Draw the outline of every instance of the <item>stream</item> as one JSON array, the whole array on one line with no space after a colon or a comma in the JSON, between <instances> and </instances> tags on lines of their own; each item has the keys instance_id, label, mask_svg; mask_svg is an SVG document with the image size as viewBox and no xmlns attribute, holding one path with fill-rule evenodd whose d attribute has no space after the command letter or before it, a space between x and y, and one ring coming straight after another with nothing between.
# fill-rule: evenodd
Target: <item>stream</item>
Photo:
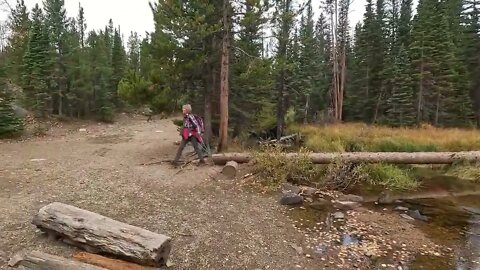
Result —
<instances>
[{"instance_id":1,"label":"stream","mask_svg":"<svg viewBox=\"0 0 480 270\"><path fill-rule=\"evenodd\" d=\"M377 202L382 191L363 187L358 188L350 193L362 196L365 201L360 205L371 213L378 213L378 215L394 217L400 220L398 227L388 231L388 223L378 230L381 235L385 234L387 239L381 256L370 257L366 266L362 258L358 258L355 267L369 269L383 269L412 270L416 269L435 270L480 270L480 184L445 176L436 176L422 179L422 186L416 192L407 192L389 193L389 202L383 204ZM316 231L320 233L320 237L312 245L313 252L320 256L326 256L332 246L329 241L330 232L337 235L332 237L337 247L361 245L365 236L369 237L374 228L369 232L363 231L350 233L357 230L355 223L345 227L342 215L348 220L356 217L352 213L358 210L347 210L336 207L323 205L311 199L302 206L290 209L289 215L294 221L297 227L307 232ZM400 223L413 224L412 228L417 231L430 242L443 248L433 250L433 247L424 245L424 250L408 252L415 244L407 240L400 245L402 237L400 232L400 238L390 237L389 233L404 229ZM415 240L415 236L405 236L406 239ZM353 255L349 254L346 260L355 259ZM373 220L369 223L386 224ZM423 240L419 238L417 245L421 245ZM369 252L360 251L362 256Z\"/></svg>"}]
</instances>

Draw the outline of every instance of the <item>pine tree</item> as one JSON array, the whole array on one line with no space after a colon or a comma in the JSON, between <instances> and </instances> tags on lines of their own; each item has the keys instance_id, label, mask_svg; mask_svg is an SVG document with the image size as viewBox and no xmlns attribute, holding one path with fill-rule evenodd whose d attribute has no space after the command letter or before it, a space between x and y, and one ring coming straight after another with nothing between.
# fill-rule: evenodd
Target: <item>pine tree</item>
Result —
<instances>
[{"instance_id":1,"label":"pine tree","mask_svg":"<svg viewBox=\"0 0 480 270\"><path fill-rule=\"evenodd\" d=\"M109 63L109 57L110 49L105 42L107 39L106 35L109 34L101 31L98 35L95 31L91 31L87 39L87 42L89 50L89 64L91 68L90 72L91 82L93 90L93 96L95 97L94 104L95 111L97 116L100 121L110 122L113 121L113 113L114 107L112 93L109 87L112 74L112 69Z\"/></svg>"},{"instance_id":2,"label":"pine tree","mask_svg":"<svg viewBox=\"0 0 480 270\"><path fill-rule=\"evenodd\" d=\"M330 53L331 48L329 28L325 14L321 13L316 23L314 36L315 56L309 60L315 63L317 68L316 73L313 77L314 88L311 97L311 110L315 119L318 119L318 114L325 110L328 106L327 101L327 94L331 82Z\"/></svg>"},{"instance_id":3,"label":"pine tree","mask_svg":"<svg viewBox=\"0 0 480 270\"><path fill-rule=\"evenodd\" d=\"M270 60L262 58L263 48L262 29L267 21L263 16L268 7L260 1L256 0L254 1L245 1L241 7L245 9L245 14L238 20L239 27L238 39L233 41L233 47L231 79L231 92L230 113L231 125L233 128L233 136L237 136L249 129L253 129L257 126L262 126L255 119L262 109L263 105L273 101L271 97L273 84L272 78L270 72ZM263 129L269 127L260 127Z\"/></svg>"},{"instance_id":4,"label":"pine tree","mask_svg":"<svg viewBox=\"0 0 480 270\"><path fill-rule=\"evenodd\" d=\"M51 113L51 100L50 91L48 85L52 63L51 63L49 38L47 30L44 26L44 17L42 11L37 4L32 11L32 22L27 49L24 58L24 63L22 80L22 84L26 98L25 103L29 109L35 112L38 116L45 117Z\"/></svg>"},{"instance_id":5,"label":"pine tree","mask_svg":"<svg viewBox=\"0 0 480 270\"><path fill-rule=\"evenodd\" d=\"M291 0L276 0L274 3L275 10L273 18L276 28L274 31L277 42L276 65L275 69L277 80L277 139L282 136L284 129L284 122L286 110L286 82L288 70L288 46L291 35L291 33L294 23L294 14Z\"/></svg>"},{"instance_id":6,"label":"pine tree","mask_svg":"<svg viewBox=\"0 0 480 270\"><path fill-rule=\"evenodd\" d=\"M318 53L321 55L321 52L317 51L316 45L313 13L311 0L308 0L306 4L306 14L302 18L300 28L300 45L299 66L298 70L299 76L298 89L301 103L297 104L300 108L304 107L302 111L303 120L306 124L311 113L310 109L311 105L311 96L314 91L315 85L315 78L321 74L321 70L320 70L322 62L313 61Z\"/></svg>"},{"instance_id":7,"label":"pine tree","mask_svg":"<svg viewBox=\"0 0 480 270\"><path fill-rule=\"evenodd\" d=\"M5 81L6 80L5 67L2 62L0 65L0 137L6 136L20 131L24 128L21 120L15 114L12 107L13 98L9 90ZM0 51L0 61L2 58L2 51Z\"/></svg>"},{"instance_id":8,"label":"pine tree","mask_svg":"<svg viewBox=\"0 0 480 270\"><path fill-rule=\"evenodd\" d=\"M15 7L11 12L9 20L10 21L9 25L10 33L8 40L8 50L7 54L8 70L7 69L8 76L12 81L18 84L21 82L21 78L23 63L23 57L25 53L28 42L29 30L31 22L29 17L29 13L25 5L24 0L17 0L17 3Z\"/></svg>"},{"instance_id":9,"label":"pine tree","mask_svg":"<svg viewBox=\"0 0 480 270\"><path fill-rule=\"evenodd\" d=\"M52 95L55 89L57 93L52 96L53 103L52 105L56 107L53 111L61 115L63 114L64 106L64 98L66 94L68 78L67 77L67 68L65 62L66 54L68 50L65 43L68 25L68 21L66 15L64 0L44 0L43 4L45 12L45 21L49 34L49 39L53 48L54 65L52 75L53 82L52 87Z\"/></svg>"},{"instance_id":10,"label":"pine tree","mask_svg":"<svg viewBox=\"0 0 480 270\"><path fill-rule=\"evenodd\" d=\"M128 55L129 69L133 71L134 73L138 74L140 70L140 50L141 42L137 33L136 32L132 32L128 40Z\"/></svg>"},{"instance_id":11,"label":"pine tree","mask_svg":"<svg viewBox=\"0 0 480 270\"><path fill-rule=\"evenodd\" d=\"M410 66L410 60L409 60L406 48L402 45L399 50L394 62L391 83L391 94L387 101L388 106L387 115L387 123L398 126L407 126L415 124L415 113L414 98L413 85Z\"/></svg>"},{"instance_id":12,"label":"pine tree","mask_svg":"<svg viewBox=\"0 0 480 270\"><path fill-rule=\"evenodd\" d=\"M114 32L112 52L112 75L110 84L112 88L111 89L111 95L116 106L120 108L120 101L117 97L117 90L118 84L125 74L126 60L126 53L124 48L122 39L120 35L120 29L115 29Z\"/></svg>"},{"instance_id":13,"label":"pine tree","mask_svg":"<svg viewBox=\"0 0 480 270\"><path fill-rule=\"evenodd\" d=\"M410 34L412 26L412 0L401 0L400 15L398 26L398 42L399 46L405 46L405 48L409 48L410 44Z\"/></svg>"}]
</instances>

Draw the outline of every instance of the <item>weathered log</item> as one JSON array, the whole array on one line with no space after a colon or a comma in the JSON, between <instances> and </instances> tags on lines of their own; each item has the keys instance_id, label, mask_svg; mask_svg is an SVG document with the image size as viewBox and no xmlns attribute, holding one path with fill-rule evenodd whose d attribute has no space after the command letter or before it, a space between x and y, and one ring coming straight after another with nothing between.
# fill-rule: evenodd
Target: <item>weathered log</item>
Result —
<instances>
[{"instance_id":1,"label":"weathered log","mask_svg":"<svg viewBox=\"0 0 480 270\"><path fill-rule=\"evenodd\" d=\"M39 270L62 270L66 269L73 270L107 270L107 269L97 266L56 256L37 251L31 251L33 252L18 254L16 255L9 264L9 266L13 267L17 267L24 270L30 269Z\"/></svg>"},{"instance_id":2,"label":"weathered log","mask_svg":"<svg viewBox=\"0 0 480 270\"><path fill-rule=\"evenodd\" d=\"M73 255L74 259L80 262L86 263L113 270L158 270L159 268L150 267L128 262L122 260L114 259L95 254L84 252L78 252Z\"/></svg>"},{"instance_id":3,"label":"weathered log","mask_svg":"<svg viewBox=\"0 0 480 270\"><path fill-rule=\"evenodd\" d=\"M472 162L476 162L480 161L480 151L466 151L462 152L360 152L338 153L313 153L309 154L309 157L314 164L328 164L340 160L352 163L381 163L404 164L449 164L462 161ZM248 163L251 159L251 155L247 153L225 153L223 154L216 154L212 156L213 162L217 165L223 165L230 161L234 161L238 163ZM290 158L298 157L299 153L287 153L285 157Z\"/></svg>"},{"instance_id":4,"label":"weathered log","mask_svg":"<svg viewBox=\"0 0 480 270\"><path fill-rule=\"evenodd\" d=\"M230 178L234 178L236 175L238 168L238 163L234 161L228 161L225 166L224 166L222 170L222 174L223 174Z\"/></svg>"},{"instance_id":5,"label":"weathered log","mask_svg":"<svg viewBox=\"0 0 480 270\"><path fill-rule=\"evenodd\" d=\"M167 262L171 247L171 238L167 236L151 232L141 228L120 222L104 216L72 206L64 204L58 202L54 202L41 208L34 218L32 223L42 230L48 233L54 233L61 237L66 242L93 253L104 253L113 255L122 259L144 265L155 266L159 266L163 265Z\"/></svg>"}]
</instances>

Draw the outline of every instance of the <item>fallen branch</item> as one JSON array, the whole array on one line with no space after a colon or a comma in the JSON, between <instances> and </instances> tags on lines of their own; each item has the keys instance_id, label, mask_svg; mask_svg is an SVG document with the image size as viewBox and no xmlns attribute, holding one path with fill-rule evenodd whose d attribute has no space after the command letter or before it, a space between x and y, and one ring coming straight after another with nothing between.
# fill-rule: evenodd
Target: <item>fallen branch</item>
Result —
<instances>
[{"instance_id":1,"label":"fallen branch","mask_svg":"<svg viewBox=\"0 0 480 270\"><path fill-rule=\"evenodd\" d=\"M41 208L32 221L37 227L51 235L59 236L67 243L78 247L93 253L104 253L113 255L122 259L141 264L152 266L160 266L166 263L171 249L171 238L167 236L151 232L141 228L120 222L98 214L72 206L55 202Z\"/></svg>"},{"instance_id":2,"label":"fallen branch","mask_svg":"<svg viewBox=\"0 0 480 270\"><path fill-rule=\"evenodd\" d=\"M261 142L259 143L262 144L267 144L282 143L291 141L296 140L299 138L299 134L297 132L296 134L292 134L287 136L284 136L279 139L275 139L267 141Z\"/></svg>"},{"instance_id":3,"label":"fallen branch","mask_svg":"<svg viewBox=\"0 0 480 270\"><path fill-rule=\"evenodd\" d=\"M339 160L350 163L381 163L404 164L449 164L463 161L470 162L476 162L480 161L480 151L466 151L462 152L359 152L337 153L312 153L307 155L314 164L326 164L333 163ZM215 154L211 157L215 165L224 165L229 161L234 161L238 163L248 163L252 157L250 153L226 153L222 154ZM288 153L284 155L288 158L295 158L301 156L297 153Z\"/></svg>"}]
</instances>

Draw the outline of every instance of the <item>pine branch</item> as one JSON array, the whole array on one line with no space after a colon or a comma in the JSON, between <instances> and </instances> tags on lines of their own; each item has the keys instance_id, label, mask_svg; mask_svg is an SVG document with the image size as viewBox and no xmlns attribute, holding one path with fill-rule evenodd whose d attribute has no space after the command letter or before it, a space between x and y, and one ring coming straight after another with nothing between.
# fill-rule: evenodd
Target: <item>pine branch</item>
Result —
<instances>
[{"instance_id":1,"label":"pine branch","mask_svg":"<svg viewBox=\"0 0 480 270\"><path fill-rule=\"evenodd\" d=\"M254 56L248 53L239 47L235 46L231 46L234 48L238 50L248 56L252 58L260 58L256 56Z\"/></svg>"}]
</instances>

